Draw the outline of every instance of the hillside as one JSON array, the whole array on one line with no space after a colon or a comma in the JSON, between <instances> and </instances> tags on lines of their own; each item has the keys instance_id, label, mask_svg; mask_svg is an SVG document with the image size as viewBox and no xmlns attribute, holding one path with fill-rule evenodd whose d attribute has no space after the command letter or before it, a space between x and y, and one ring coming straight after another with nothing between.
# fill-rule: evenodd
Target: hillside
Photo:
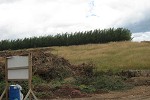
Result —
<instances>
[{"instance_id":1,"label":"hillside","mask_svg":"<svg viewBox=\"0 0 150 100\"><path fill-rule=\"evenodd\" d=\"M53 54L58 54L56 55L61 56L69 60L71 63L76 64L83 63L83 62L95 64L99 71L100 70L109 70L109 69L117 71L117 70L128 69L150 69L150 43L142 42L141 43L135 42L111 42L107 44L91 44L76 46L64 46L60 47L56 46L57 47L52 47L53 50L52 51Z\"/></svg>"},{"instance_id":2,"label":"hillside","mask_svg":"<svg viewBox=\"0 0 150 100\"><path fill-rule=\"evenodd\" d=\"M114 73L110 73L110 71L104 72L100 70L107 70L112 69L110 70L117 71L123 69L150 69L150 61L149 63L150 55L150 43L120 42L113 42L106 44L93 44L74 46L60 47L34 48L30 49L14 50L1 51L0 54L0 94L3 92L5 83L4 78L4 68L5 64L4 61L4 57L8 56L19 55L27 55L28 53L32 53L33 77L32 83L33 85L33 90L38 98L41 99L64 98L72 98L87 97L92 96L93 99L95 96L91 94L99 93L98 99L103 93L112 94L108 91L120 90L124 90L133 88L135 86L142 86L142 90L140 89L138 93L143 93L139 98L150 98L145 96L147 92L143 91L143 85L150 86L150 71L148 70L128 71L124 70L120 72ZM136 89L134 89L124 94L123 92L119 92L120 98L124 97L123 94L128 96L132 91L137 99ZM23 94L27 93L26 83L20 82L19 83L23 88ZM117 92L113 92L114 95L109 98L118 98ZM97 65L98 71L93 70L93 64ZM90 64L84 64L88 62ZM88 98L90 100L94 100L92 99Z\"/></svg>"}]
</instances>

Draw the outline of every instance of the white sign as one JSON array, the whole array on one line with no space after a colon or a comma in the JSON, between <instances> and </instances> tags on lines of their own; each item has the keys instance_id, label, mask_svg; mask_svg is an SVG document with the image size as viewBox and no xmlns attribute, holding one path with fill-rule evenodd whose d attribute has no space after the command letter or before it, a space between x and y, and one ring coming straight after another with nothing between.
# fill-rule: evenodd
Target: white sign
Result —
<instances>
[{"instance_id":1,"label":"white sign","mask_svg":"<svg viewBox=\"0 0 150 100\"><path fill-rule=\"evenodd\" d=\"M9 68L13 68L16 67L14 68L18 67L20 68L21 67L28 67L29 66L28 62L29 64L28 56L11 56L13 57L9 57L7 60L7 65L9 70Z\"/></svg>"},{"instance_id":2,"label":"white sign","mask_svg":"<svg viewBox=\"0 0 150 100\"><path fill-rule=\"evenodd\" d=\"M8 79L28 79L29 78L28 75L29 77L28 73L28 69L20 69L18 70L8 70Z\"/></svg>"},{"instance_id":3,"label":"white sign","mask_svg":"<svg viewBox=\"0 0 150 100\"><path fill-rule=\"evenodd\" d=\"M15 79L13 80L22 79L29 79L29 57L27 56L10 56L12 57L8 57L7 60L7 64L8 76L8 80Z\"/></svg>"}]
</instances>

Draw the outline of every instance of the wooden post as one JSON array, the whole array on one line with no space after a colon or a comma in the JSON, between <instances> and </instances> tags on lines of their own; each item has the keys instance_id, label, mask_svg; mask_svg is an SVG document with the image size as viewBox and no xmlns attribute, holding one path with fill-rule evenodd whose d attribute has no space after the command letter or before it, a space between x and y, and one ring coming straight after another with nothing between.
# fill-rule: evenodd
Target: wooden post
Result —
<instances>
[{"instance_id":1,"label":"wooden post","mask_svg":"<svg viewBox=\"0 0 150 100\"><path fill-rule=\"evenodd\" d=\"M7 61L7 57L5 57L5 76L6 88L6 100L8 100L8 74Z\"/></svg>"},{"instance_id":2,"label":"wooden post","mask_svg":"<svg viewBox=\"0 0 150 100\"><path fill-rule=\"evenodd\" d=\"M3 97L6 93L6 98L5 96L6 100L8 100L8 76L7 63L7 57L5 57L5 79L6 85L5 89L0 97L0 100L2 100Z\"/></svg>"},{"instance_id":3,"label":"wooden post","mask_svg":"<svg viewBox=\"0 0 150 100\"><path fill-rule=\"evenodd\" d=\"M31 86L32 82L32 55L33 54L29 53L29 80L28 84L29 90L32 90L32 84ZM29 96L29 100L31 100L31 93Z\"/></svg>"},{"instance_id":4,"label":"wooden post","mask_svg":"<svg viewBox=\"0 0 150 100\"><path fill-rule=\"evenodd\" d=\"M29 90L27 94L24 99L24 100L28 99L26 98L29 97L29 100L33 99L31 97L32 95L34 99L37 100L38 100L34 93L33 94L32 87L32 54L30 52L29 57L29 73L28 86Z\"/></svg>"}]
</instances>

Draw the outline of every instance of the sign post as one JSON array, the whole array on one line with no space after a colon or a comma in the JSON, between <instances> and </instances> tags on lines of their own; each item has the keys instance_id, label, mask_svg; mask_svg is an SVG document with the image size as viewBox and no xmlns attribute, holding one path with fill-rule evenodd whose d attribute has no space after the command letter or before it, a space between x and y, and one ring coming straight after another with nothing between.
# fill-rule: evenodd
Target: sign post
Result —
<instances>
[{"instance_id":1,"label":"sign post","mask_svg":"<svg viewBox=\"0 0 150 100\"><path fill-rule=\"evenodd\" d=\"M0 100L2 99L5 93L6 93L6 100L8 100L8 81L28 81L28 88L29 90L27 94L24 99L25 100L26 100L29 95L29 99L31 100L31 95L29 94L32 94L35 100L37 100L37 99L32 90L32 57L31 53L27 56L16 56L6 57L5 70L5 75L6 87L0 98Z\"/></svg>"}]
</instances>

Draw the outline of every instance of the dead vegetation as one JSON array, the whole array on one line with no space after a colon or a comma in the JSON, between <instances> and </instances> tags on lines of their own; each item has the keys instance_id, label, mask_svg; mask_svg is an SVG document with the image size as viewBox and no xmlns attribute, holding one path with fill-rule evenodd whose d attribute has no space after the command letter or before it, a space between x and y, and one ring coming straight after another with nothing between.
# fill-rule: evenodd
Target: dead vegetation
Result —
<instances>
[{"instance_id":1,"label":"dead vegetation","mask_svg":"<svg viewBox=\"0 0 150 100\"><path fill-rule=\"evenodd\" d=\"M94 65L90 64L85 64L85 63L78 65L74 65L70 64L70 62L62 57L60 57L51 53L51 48L42 48L40 49L32 49L24 50L8 51L4 51L0 52L0 70L2 73L4 72L5 60L4 58L10 56L15 56L19 55L23 56L24 55L28 55L30 52L32 55L32 59L33 73L34 75L38 75L42 77L43 79L50 80L56 78L64 78L71 75L76 75L80 76L81 75L85 75L92 74L92 69ZM91 69L91 70L88 69L92 68Z\"/></svg>"}]
</instances>

